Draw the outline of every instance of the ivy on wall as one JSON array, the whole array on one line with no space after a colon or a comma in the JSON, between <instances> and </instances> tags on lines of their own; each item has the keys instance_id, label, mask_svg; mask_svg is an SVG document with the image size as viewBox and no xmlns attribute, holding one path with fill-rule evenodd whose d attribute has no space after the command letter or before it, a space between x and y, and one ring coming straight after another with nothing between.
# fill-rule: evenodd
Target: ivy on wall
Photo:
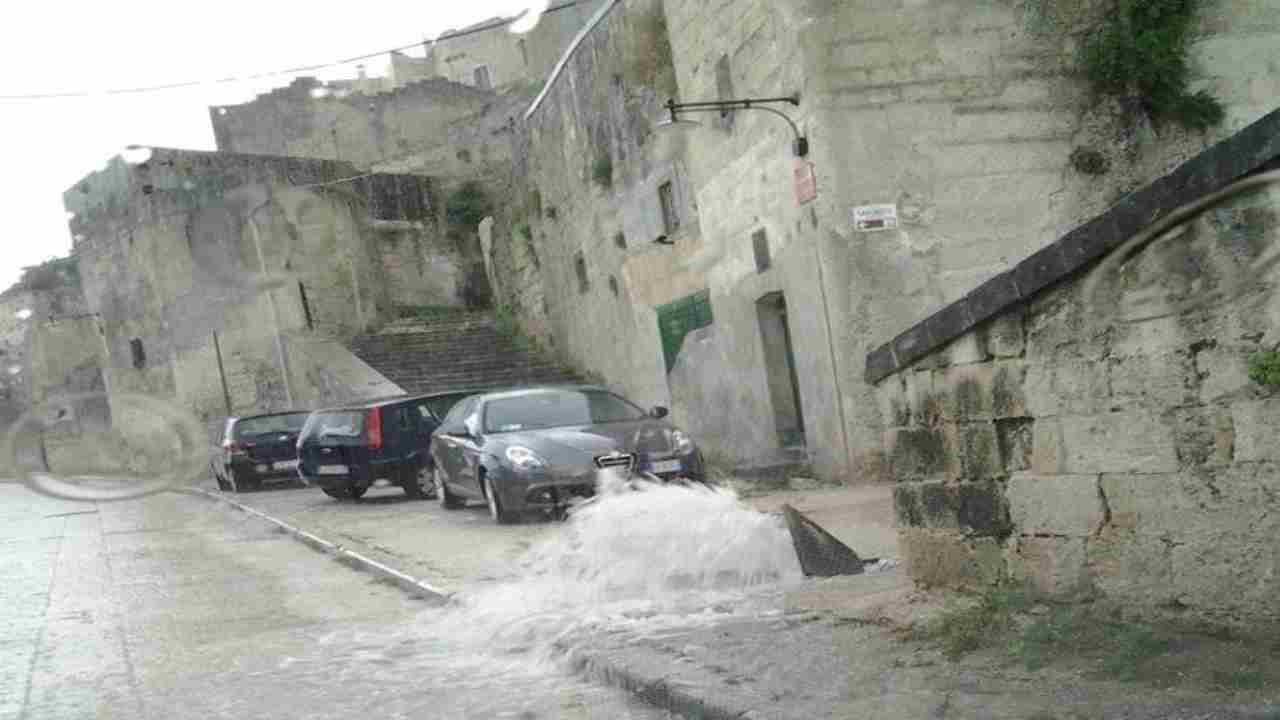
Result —
<instances>
[{"instance_id":1,"label":"ivy on wall","mask_svg":"<svg viewBox=\"0 0 1280 720\"><path fill-rule=\"evenodd\" d=\"M1221 122L1225 113L1221 102L1204 90L1190 91L1191 69L1188 54L1194 20L1206 0L1115 0L1115 4L1099 26L1087 36L1081 48L1081 62L1086 78L1096 93L1136 101L1154 124L1170 121L1191 129L1204 130Z\"/></svg>"}]
</instances>

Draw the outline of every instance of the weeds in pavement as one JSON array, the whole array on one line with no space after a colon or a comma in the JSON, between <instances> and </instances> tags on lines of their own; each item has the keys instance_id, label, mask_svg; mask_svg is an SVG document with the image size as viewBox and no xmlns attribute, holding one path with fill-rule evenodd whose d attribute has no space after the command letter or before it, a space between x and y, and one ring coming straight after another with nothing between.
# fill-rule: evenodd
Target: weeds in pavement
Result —
<instances>
[{"instance_id":1,"label":"weeds in pavement","mask_svg":"<svg viewBox=\"0 0 1280 720\"><path fill-rule=\"evenodd\" d=\"M930 641L938 643L947 657L954 660L974 651L990 646L1013 630L1015 626L1015 614L1029 608L1031 601L1026 593L1011 586L1000 586L978 596L973 604L954 605L946 610L937 618L911 633L914 639Z\"/></svg>"},{"instance_id":2,"label":"weeds in pavement","mask_svg":"<svg viewBox=\"0 0 1280 720\"><path fill-rule=\"evenodd\" d=\"M1246 638L1225 630L1164 622L1151 622L1124 617L1117 608L1098 603L1046 607L1015 587L1001 586L954 604L930 622L907 633L907 639L935 643L951 661L984 649L1003 654L1034 672L1052 665L1072 665L1098 679L1138 682L1158 687L1193 685L1209 690L1234 693L1263 691L1280 686L1280 646L1263 631Z\"/></svg>"}]
</instances>

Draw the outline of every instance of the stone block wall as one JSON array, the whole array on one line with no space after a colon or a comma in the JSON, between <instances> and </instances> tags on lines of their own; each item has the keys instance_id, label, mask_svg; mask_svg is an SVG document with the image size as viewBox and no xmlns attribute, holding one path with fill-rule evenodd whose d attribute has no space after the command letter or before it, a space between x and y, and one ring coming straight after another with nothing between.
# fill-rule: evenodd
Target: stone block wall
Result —
<instances>
[{"instance_id":1,"label":"stone block wall","mask_svg":"<svg viewBox=\"0 0 1280 720\"><path fill-rule=\"evenodd\" d=\"M1280 457L1274 437L1280 420L1280 389L1260 385L1248 377L1249 358L1280 347L1280 183L1230 198L1145 245L1131 246L1027 302L1014 302L988 321L877 383L876 394L885 425L882 448L896 485L895 499L904 553L917 582L975 587L1010 577L1060 599L1103 597L1133 606L1230 624L1259 620L1280 622Z\"/></svg>"}]
</instances>

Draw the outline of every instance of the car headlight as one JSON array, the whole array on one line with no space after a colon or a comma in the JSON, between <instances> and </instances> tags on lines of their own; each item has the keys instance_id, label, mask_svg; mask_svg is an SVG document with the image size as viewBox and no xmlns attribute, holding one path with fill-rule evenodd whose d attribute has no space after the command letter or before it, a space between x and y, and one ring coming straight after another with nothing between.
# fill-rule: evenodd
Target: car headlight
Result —
<instances>
[{"instance_id":1,"label":"car headlight","mask_svg":"<svg viewBox=\"0 0 1280 720\"><path fill-rule=\"evenodd\" d=\"M528 448L520 446L511 446L506 451L506 457L513 465L518 470L533 470L542 468L547 465L538 455Z\"/></svg>"},{"instance_id":2,"label":"car headlight","mask_svg":"<svg viewBox=\"0 0 1280 720\"><path fill-rule=\"evenodd\" d=\"M673 430L671 434L672 442L674 448L677 454L685 455L694 451L695 447L694 443L688 434L680 430Z\"/></svg>"}]
</instances>

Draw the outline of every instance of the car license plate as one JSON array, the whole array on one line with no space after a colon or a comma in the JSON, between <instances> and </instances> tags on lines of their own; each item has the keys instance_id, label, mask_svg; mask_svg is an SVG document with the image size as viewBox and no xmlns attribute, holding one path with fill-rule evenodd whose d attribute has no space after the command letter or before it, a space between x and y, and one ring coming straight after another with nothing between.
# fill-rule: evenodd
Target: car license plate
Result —
<instances>
[{"instance_id":1,"label":"car license plate","mask_svg":"<svg viewBox=\"0 0 1280 720\"><path fill-rule=\"evenodd\" d=\"M275 470L286 470L298 468L299 461L295 459L296 460L274 462L273 466Z\"/></svg>"},{"instance_id":2,"label":"car license plate","mask_svg":"<svg viewBox=\"0 0 1280 720\"><path fill-rule=\"evenodd\" d=\"M664 461L657 461L650 463L649 471L656 474L662 474L682 471L682 464L680 460L666 460Z\"/></svg>"},{"instance_id":3,"label":"car license plate","mask_svg":"<svg viewBox=\"0 0 1280 720\"><path fill-rule=\"evenodd\" d=\"M318 474L323 475L341 475L346 474L350 471L347 465L323 465L318 467Z\"/></svg>"}]
</instances>

